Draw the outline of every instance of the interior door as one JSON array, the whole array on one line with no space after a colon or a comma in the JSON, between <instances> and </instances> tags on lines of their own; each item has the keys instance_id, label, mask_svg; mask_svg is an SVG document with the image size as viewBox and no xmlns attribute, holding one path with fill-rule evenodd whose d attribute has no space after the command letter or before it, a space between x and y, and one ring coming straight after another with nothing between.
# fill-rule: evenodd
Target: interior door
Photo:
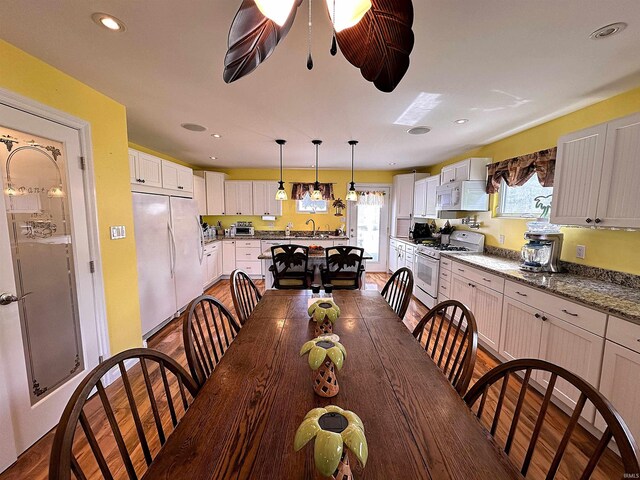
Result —
<instances>
[{"instance_id":1,"label":"interior door","mask_svg":"<svg viewBox=\"0 0 640 480\"><path fill-rule=\"evenodd\" d=\"M0 330L0 396L7 395L0 405L0 472L59 421L62 410L84 374L98 364L99 349L89 241L85 187L85 174L80 164L81 151L79 131L0 104L0 152L2 192L0 196Z\"/></svg>"},{"instance_id":2,"label":"interior door","mask_svg":"<svg viewBox=\"0 0 640 480\"><path fill-rule=\"evenodd\" d=\"M348 214L350 244L363 248L373 258L366 261L366 268L368 272L387 272L389 223L390 186L358 185L359 191L374 191L383 193L383 205L369 205L362 202L348 202Z\"/></svg>"}]
</instances>

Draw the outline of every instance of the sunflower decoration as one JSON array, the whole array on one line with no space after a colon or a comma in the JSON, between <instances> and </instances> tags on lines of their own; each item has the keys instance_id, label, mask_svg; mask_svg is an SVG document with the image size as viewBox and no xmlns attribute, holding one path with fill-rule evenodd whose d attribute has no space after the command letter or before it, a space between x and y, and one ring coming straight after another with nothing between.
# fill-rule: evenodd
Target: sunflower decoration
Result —
<instances>
[{"instance_id":1,"label":"sunflower decoration","mask_svg":"<svg viewBox=\"0 0 640 480\"><path fill-rule=\"evenodd\" d=\"M368 448L362 421L355 413L331 405L324 408L315 408L308 413L298 428L294 440L294 448L297 452L311 440L315 438L314 447L314 458L316 467L321 474L327 477L352 479L353 477L349 463L349 451L355 456L363 468L366 464L368 456Z\"/></svg>"},{"instance_id":2,"label":"sunflower decoration","mask_svg":"<svg viewBox=\"0 0 640 480\"><path fill-rule=\"evenodd\" d=\"M340 370L343 366L346 355L346 350L343 345L336 341L330 339L329 336L321 336L313 340L307 342L301 347L300 355L309 354L309 365L313 371L313 386L315 393L322 397L329 398L337 395L339 391L339 387L336 370Z\"/></svg>"},{"instance_id":3,"label":"sunflower decoration","mask_svg":"<svg viewBox=\"0 0 640 480\"><path fill-rule=\"evenodd\" d=\"M321 334L331 334L333 331L333 325L340 316L340 308L331 300L325 299L321 299L312 304L308 309L308 313L316 323L315 334L317 336Z\"/></svg>"}]
</instances>

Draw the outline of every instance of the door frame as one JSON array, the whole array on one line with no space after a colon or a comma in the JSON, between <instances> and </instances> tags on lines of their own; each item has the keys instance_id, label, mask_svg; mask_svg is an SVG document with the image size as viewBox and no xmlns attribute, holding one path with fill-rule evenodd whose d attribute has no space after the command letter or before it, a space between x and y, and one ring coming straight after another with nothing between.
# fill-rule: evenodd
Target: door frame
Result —
<instances>
[{"instance_id":1,"label":"door frame","mask_svg":"<svg viewBox=\"0 0 640 480\"><path fill-rule=\"evenodd\" d=\"M81 154L84 159L85 166L84 170L85 194L87 228L90 254L93 261L95 270L92 276L92 287L95 303L95 317L98 340L99 355L104 358L110 357L110 346L109 342L105 295L100 243L93 156L93 150L91 138L91 124L84 120L8 90L0 87L0 103L7 106L78 131Z\"/></svg>"},{"instance_id":2,"label":"door frame","mask_svg":"<svg viewBox=\"0 0 640 480\"><path fill-rule=\"evenodd\" d=\"M384 233L383 242L386 242L386 251L384 257L384 263L386 267L383 271L388 273L388 261L389 241L391 225L391 206L390 204L393 187L393 183L357 183L357 190L361 188L366 189L374 190L378 188L382 188L389 189L389 194L385 202L389 202L388 205L387 231ZM349 237L349 244L353 244L350 235L355 209L353 202L347 202L347 206L346 213L347 211L346 233ZM351 186L347 183L347 190Z\"/></svg>"}]
</instances>

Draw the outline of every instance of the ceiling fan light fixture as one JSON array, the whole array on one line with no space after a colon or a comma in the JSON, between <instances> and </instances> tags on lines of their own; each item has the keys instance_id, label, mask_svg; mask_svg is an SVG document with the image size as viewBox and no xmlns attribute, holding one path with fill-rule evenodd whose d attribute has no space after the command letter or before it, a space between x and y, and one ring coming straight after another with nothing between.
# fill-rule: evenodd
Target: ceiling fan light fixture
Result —
<instances>
[{"instance_id":1,"label":"ceiling fan light fixture","mask_svg":"<svg viewBox=\"0 0 640 480\"><path fill-rule=\"evenodd\" d=\"M291 13L295 0L255 0L256 5L263 15L270 19L280 26L283 26Z\"/></svg>"},{"instance_id":2,"label":"ceiling fan light fixture","mask_svg":"<svg viewBox=\"0 0 640 480\"><path fill-rule=\"evenodd\" d=\"M327 6L331 20L334 26L336 33L356 25L372 7L371 0L326 0ZM335 19L334 16L334 9L335 11Z\"/></svg>"}]
</instances>

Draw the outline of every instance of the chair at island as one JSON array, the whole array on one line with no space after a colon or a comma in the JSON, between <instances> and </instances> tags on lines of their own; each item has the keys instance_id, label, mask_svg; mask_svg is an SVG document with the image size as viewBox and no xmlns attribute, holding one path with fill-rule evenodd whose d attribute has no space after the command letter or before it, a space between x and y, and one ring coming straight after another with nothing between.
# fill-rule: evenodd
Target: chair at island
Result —
<instances>
[{"instance_id":1,"label":"chair at island","mask_svg":"<svg viewBox=\"0 0 640 480\"><path fill-rule=\"evenodd\" d=\"M322 282L324 284L332 284L334 289L360 289L362 286L362 278L364 270L363 265L364 248L352 246L335 246L326 248L325 253L325 258L326 264L320 266Z\"/></svg>"},{"instance_id":2,"label":"chair at island","mask_svg":"<svg viewBox=\"0 0 640 480\"><path fill-rule=\"evenodd\" d=\"M273 287L277 289L309 289L314 277L314 268L309 269L309 247L292 244L290 245L284 244L271 247L272 259L273 264L269 269L273 276Z\"/></svg>"}]
</instances>

